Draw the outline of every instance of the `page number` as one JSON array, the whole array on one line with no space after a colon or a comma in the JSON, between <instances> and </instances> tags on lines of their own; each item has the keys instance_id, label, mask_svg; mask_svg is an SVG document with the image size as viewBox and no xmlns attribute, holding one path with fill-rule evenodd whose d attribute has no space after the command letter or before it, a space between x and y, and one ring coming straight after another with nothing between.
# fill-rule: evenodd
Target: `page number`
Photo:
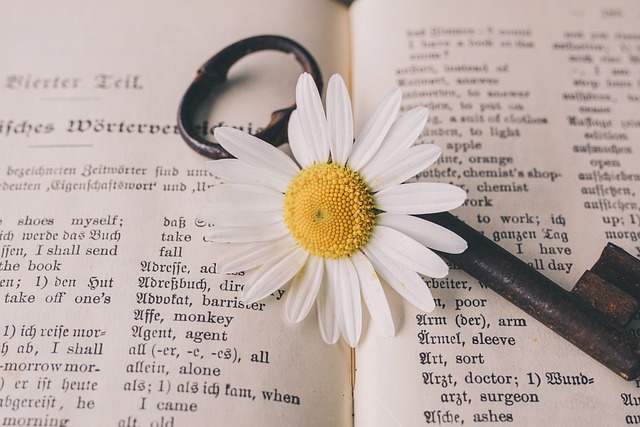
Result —
<instances>
[{"instance_id":1,"label":"page number","mask_svg":"<svg viewBox=\"0 0 640 427\"><path fill-rule=\"evenodd\" d=\"M601 16L604 18L620 18L624 16L623 10L620 8L605 8L601 9Z\"/></svg>"}]
</instances>

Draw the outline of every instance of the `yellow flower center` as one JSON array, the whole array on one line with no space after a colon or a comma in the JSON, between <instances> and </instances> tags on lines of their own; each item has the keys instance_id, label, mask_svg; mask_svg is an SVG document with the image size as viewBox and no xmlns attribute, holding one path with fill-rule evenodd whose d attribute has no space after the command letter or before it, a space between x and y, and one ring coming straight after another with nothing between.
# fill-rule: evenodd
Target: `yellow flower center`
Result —
<instances>
[{"instance_id":1,"label":"yellow flower center","mask_svg":"<svg viewBox=\"0 0 640 427\"><path fill-rule=\"evenodd\" d=\"M344 258L350 256L365 245L369 239L375 222L374 200L368 187L360 175L347 166L334 163L318 163L303 169L290 183L285 193L283 206L285 223L292 236L302 248L311 254L323 258Z\"/></svg>"}]
</instances>

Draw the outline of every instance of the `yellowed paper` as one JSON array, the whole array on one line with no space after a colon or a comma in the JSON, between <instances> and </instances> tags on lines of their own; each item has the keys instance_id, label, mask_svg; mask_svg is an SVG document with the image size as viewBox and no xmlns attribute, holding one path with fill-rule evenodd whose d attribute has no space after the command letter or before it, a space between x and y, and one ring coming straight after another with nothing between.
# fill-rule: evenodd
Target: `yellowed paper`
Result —
<instances>
[{"instance_id":1,"label":"yellowed paper","mask_svg":"<svg viewBox=\"0 0 640 427\"><path fill-rule=\"evenodd\" d=\"M386 92L398 84L403 90L403 110L426 104L431 116L419 143L436 143L444 149L440 162L416 178L455 183L468 190L468 203L453 213L568 290L586 269L590 269L608 240L639 257L639 210L640 68L638 62L640 16L636 2L399 1L358 0L352 8L354 104L360 126ZM459 425L622 425L638 423L638 384L628 383L458 269L444 279L425 279L439 306L432 314L419 313L389 290L398 331L396 338L383 339L370 324L359 348L355 398L355 423L362 426ZM637 323L632 323L630 332L637 336Z\"/></svg>"},{"instance_id":2,"label":"yellowed paper","mask_svg":"<svg viewBox=\"0 0 640 427\"><path fill-rule=\"evenodd\" d=\"M327 346L321 341L314 314L297 326L286 322L282 293L247 307L240 303L244 277L216 274L217 253L202 239L208 225L195 219L207 187L217 182L206 170L206 160L187 147L176 130L177 105L197 70L208 58L230 43L252 35L275 34L289 36L313 51L325 74L348 72L347 9L330 1L221 2L16 2L5 10L0 29L0 352L0 425L64 426L347 425L351 423L350 350L343 345ZM250 56L231 69L229 76L235 83L195 124L207 137L220 122L250 130L266 125L272 111L293 104L294 85L301 68L292 58L275 52Z\"/></svg>"}]
</instances>

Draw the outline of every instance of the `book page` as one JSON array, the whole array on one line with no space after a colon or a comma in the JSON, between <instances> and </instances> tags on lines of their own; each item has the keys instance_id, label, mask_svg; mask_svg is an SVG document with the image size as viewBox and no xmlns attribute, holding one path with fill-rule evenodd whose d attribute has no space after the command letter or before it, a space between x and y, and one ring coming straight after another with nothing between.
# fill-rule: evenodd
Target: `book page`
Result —
<instances>
[{"instance_id":1,"label":"book page","mask_svg":"<svg viewBox=\"0 0 640 427\"><path fill-rule=\"evenodd\" d=\"M453 213L568 291L593 264L609 241L639 258L640 130L640 10L637 2L449 1L406 0L392 3L379 0L357 0L352 7L354 104L359 127L385 93L399 85L403 91L403 111L425 104L430 110L430 119L418 142L438 144L444 150L440 161L415 178L454 183L468 190L468 201ZM446 279L424 278L438 305L433 313L420 313L388 289L398 336L385 339L369 324L358 348L355 396L355 423L362 426L453 425L623 425L640 423L640 382L627 382L462 271L454 268ZM637 337L639 321L630 324L629 332Z\"/></svg>"},{"instance_id":2,"label":"book page","mask_svg":"<svg viewBox=\"0 0 640 427\"><path fill-rule=\"evenodd\" d=\"M203 237L209 225L196 219L207 189L218 181L207 172L206 160L188 147L177 132L176 118L179 101L201 65L222 48L245 37L263 34L288 35L312 51L326 75L348 72L348 16L346 7L334 1L209 2L90 2L70 0L57 2L18 1L5 8L0 33L0 424L8 426L80 426L169 427L207 425L351 425L350 349L345 345L326 346L320 337L315 313L296 326L286 322L282 292L249 306L240 303L245 275L218 275L216 263L220 255ZM195 125L203 135L212 136L214 127L223 124L254 131L267 123L272 111L293 105L295 84L301 69L292 56L266 51L246 58L230 69L230 84Z\"/></svg>"}]
</instances>

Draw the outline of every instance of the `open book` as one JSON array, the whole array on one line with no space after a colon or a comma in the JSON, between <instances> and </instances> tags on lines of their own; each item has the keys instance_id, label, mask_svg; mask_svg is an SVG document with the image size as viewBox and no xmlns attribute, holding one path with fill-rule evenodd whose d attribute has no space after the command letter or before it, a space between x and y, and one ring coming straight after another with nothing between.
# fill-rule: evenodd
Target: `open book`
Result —
<instances>
[{"instance_id":1,"label":"open book","mask_svg":"<svg viewBox=\"0 0 640 427\"><path fill-rule=\"evenodd\" d=\"M357 131L382 97L397 85L403 89L403 111L422 104L430 109L430 119L418 142L442 146L442 159L415 179L454 183L468 190L468 202L453 213L568 290L594 262L608 240L640 257L640 6L634 1L502 1L358 0L350 7L331 0L140 2L23 1L4 9L0 35L0 426L107 426L136 427L283 425L325 426L510 425L640 425L640 383L623 380L453 265L446 279L424 278L438 305L433 313L421 313L385 287L397 330L395 338L383 338L366 314L362 339L353 351L343 342L327 346L321 339L314 314L298 324L288 324L284 314L285 289L249 307L241 303L244 274L220 275L216 269L216 257L203 237L208 225L196 219L208 187L218 181L206 171L205 159L183 144L175 120L178 103L199 66L221 48L240 39L259 34L281 34L300 42L316 57L326 78L339 71L351 84ZM251 131L266 124L270 112L292 104L299 67L291 57L266 51L245 58L230 70L230 84L195 124L205 136L221 123ZM640 328L632 323L629 333L640 334Z\"/></svg>"}]
</instances>

